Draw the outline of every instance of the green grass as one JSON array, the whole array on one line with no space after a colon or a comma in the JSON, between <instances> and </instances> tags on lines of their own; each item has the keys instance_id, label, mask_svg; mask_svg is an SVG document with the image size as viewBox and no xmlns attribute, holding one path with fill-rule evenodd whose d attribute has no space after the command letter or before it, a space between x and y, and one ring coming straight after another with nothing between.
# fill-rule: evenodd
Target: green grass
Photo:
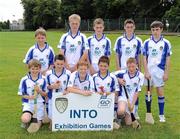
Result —
<instances>
[{"instance_id":1,"label":"green grass","mask_svg":"<svg viewBox=\"0 0 180 139\"><path fill-rule=\"evenodd\" d=\"M154 91L152 110L155 120L155 125L149 125L144 122L145 114L144 88L140 96L139 114L141 119L142 130L136 131L128 127L124 127L118 131L106 132L102 131L96 132L50 132L47 125L43 126L41 130L37 134L29 135L25 130L20 128L21 102L20 98L17 95L18 87L20 79L26 74L27 70L22 62L25 55L30 46L34 45L34 32L0 32L0 139L7 138L13 139L28 138L30 139L35 138L51 139L58 138L70 138L68 139L76 138L80 139L87 138L103 138L101 139L110 138L146 138L153 139L157 138L162 139L160 138L171 139L180 138L180 109L179 105L180 95L180 62L179 64L180 58L180 38L176 36L167 36L166 38L170 40L172 44L172 48L173 54L171 58L171 65L169 79L166 83L165 90L166 103L165 108L165 113L167 121L166 123L158 123L158 112L157 97ZM54 49L56 53L58 52L57 45L62 32L53 32L47 32L47 40ZM112 41L112 47L113 47L115 40L120 34L109 34L107 35ZM115 69L115 63L114 54L113 52L111 59L111 70ZM149 36L142 35L140 36L144 41ZM87 34L88 37L91 34Z\"/></svg>"}]
</instances>

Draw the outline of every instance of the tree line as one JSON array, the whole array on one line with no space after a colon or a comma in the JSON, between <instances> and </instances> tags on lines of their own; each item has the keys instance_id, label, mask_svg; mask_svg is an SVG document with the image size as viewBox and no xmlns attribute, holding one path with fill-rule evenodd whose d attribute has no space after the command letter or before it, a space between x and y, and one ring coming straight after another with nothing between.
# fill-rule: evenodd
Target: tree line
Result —
<instances>
[{"instance_id":1,"label":"tree line","mask_svg":"<svg viewBox=\"0 0 180 139\"><path fill-rule=\"evenodd\" d=\"M163 18L161 17L170 18L175 18L176 21L180 21L180 2L177 0L122 0L20 0L24 8L24 18L25 28L30 30L38 28L40 26L46 28L57 28L64 27L64 23L68 18L69 15L76 13L80 15L82 19L93 19L99 17L106 19L116 19L120 17L127 18L137 18L135 17L142 18Z\"/></svg>"}]
</instances>

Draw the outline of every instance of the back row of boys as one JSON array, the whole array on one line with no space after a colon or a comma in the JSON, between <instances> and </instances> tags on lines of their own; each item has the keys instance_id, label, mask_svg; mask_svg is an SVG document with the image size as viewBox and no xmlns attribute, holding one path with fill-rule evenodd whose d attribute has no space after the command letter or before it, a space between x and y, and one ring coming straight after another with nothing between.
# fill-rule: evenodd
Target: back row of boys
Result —
<instances>
[{"instance_id":1,"label":"back row of boys","mask_svg":"<svg viewBox=\"0 0 180 139\"><path fill-rule=\"evenodd\" d=\"M138 107L138 95L143 84L147 85L147 80L150 80L151 90L153 86L156 87L158 98L160 122L165 122L164 111L164 106L165 100L163 87L165 82L168 78L169 67L171 51L171 46L169 41L164 38L161 34L163 30L163 24L159 21L155 21L150 25L152 34L151 37L142 44L142 40L134 35L135 25L133 19L127 19L124 23L124 27L125 33L116 40L114 48L116 55L116 72L113 74L109 72L109 59L111 55L111 41L103 34L104 26L104 21L100 18L95 19L93 25L95 32L95 34L87 39L84 34L80 33L79 28L81 19L79 15L75 14L69 16L69 23L70 29L67 33L62 35L58 47L60 50L59 55L54 56L53 50L46 41L46 33L44 29L40 28L35 31L35 37L37 42L34 46L30 48L25 57L24 61L28 66L29 72L26 76L22 78L19 86L19 90L18 94L23 97L23 113L21 117L21 120L24 126L27 126L31 120L33 112L34 98L34 89L38 94L38 111L37 115L40 125L44 115L43 101L45 100L42 98L48 96L49 107L48 115L51 120L52 114L51 110L52 104L51 100L52 96L52 92L63 92L66 94L72 92L84 95L91 95L92 92L96 92L102 94L102 92L115 92L117 95L117 114L119 118L124 119L127 125L131 124L130 114L126 107L133 109L137 119L138 117L137 111ZM154 124L154 120L151 111L151 105L152 97L150 94L150 101L148 101L148 96L146 93L145 97L147 112L145 121L150 124ZM131 104L127 106L127 101L122 86L126 86L130 99ZM145 82L144 80L144 76L140 71L142 62L143 62L145 75ZM141 59L141 52L143 55L143 61ZM44 80L42 74L46 76ZM105 88L102 90L102 86Z\"/></svg>"}]
</instances>

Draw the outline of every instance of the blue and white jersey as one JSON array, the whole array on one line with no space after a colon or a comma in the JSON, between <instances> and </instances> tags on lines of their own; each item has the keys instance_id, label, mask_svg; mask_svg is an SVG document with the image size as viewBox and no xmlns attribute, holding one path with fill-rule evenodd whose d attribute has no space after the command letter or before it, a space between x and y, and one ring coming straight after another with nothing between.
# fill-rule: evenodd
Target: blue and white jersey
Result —
<instances>
[{"instance_id":1,"label":"blue and white jersey","mask_svg":"<svg viewBox=\"0 0 180 139\"><path fill-rule=\"evenodd\" d=\"M132 78L130 75L128 71L126 70L122 70L118 71L114 72L114 73L118 79L119 78L124 79L126 83L125 87L126 87L128 95L129 95L130 100L132 100L134 95L134 93L138 92L136 93L140 92L144 82L144 76L138 69L136 72L134 76ZM124 90L120 84L120 91L119 96L122 96L126 98L126 96Z\"/></svg>"},{"instance_id":2,"label":"blue and white jersey","mask_svg":"<svg viewBox=\"0 0 180 139\"><path fill-rule=\"evenodd\" d=\"M27 74L26 76L21 79L19 87L18 95L22 96L25 95L31 96L34 95L34 86L37 85L45 92L46 90L46 82L44 78L41 74L39 74L37 80L33 80L31 76L31 74ZM30 100L28 99L22 98L22 102L25 103L34 104L34 100ZM44 99L39 93L37 97L37 102L44 102Z\"/></svg>"},{"instance_id":3,"label":"blue and white jersey","mask_svg":"<svg viewBox=\"0 0 180 139\"><path fill-rule=\"evenodd\" d=\"M101 92L103 91L99 88L102 87L104 88L104 92L114 92L114 91L118 92L119 90L119 86L116 76L109 72L107 74L105 77L101 77L100 72L99 72L95 74L94 73L93 77L95 89L95 92Z\"/></svg>"},{"instance_id":4,"label":"blue and white jersey","mask_svg":"<svg viewBox=\"0 0 180 139\"><path fill-rule=\"evenodd\" d=\"M85 80L81 81L80 78L79 73L80 72L76 71L72 73L69 80L68 87L76 87L80 89L81 90L86 90L94 92L94 85L93 78L88 74L86 75Z\"/></svg>"},{"instance_id":5,"label":"blue and white jersey","mask_svg":"<svg viewBox=\"0 0 180 139\"><path fill-rule=\"evenodd\" d=\"M68 63L70 67L72 67L76 65L83 54L84 51L88 49L89 49L86 36L84 34L80 33L80 31L77 32L76 36L73 37L71 33L71 31L70 31L65 34L63 34L61 38L58 46L56 46L60 49L64 50L64 54L67 61L67 65Z\"/></svg>"},{"instance_id":6,"label":"blue and white jersey","mask_svg":"<svg viewBox=\"0 0 180 139\"><path fill-rule=\"evenodd\" d=\"M50 89L48 89L48 98L51 99L52 97L52 93L55 92L59 93L59 92L63 93L64 91L67 87L67 86L71 72L68 70L67 70L64 68L61 74L61 75L58 76L55 71L55 69L54 69L47 71L46 76L47 87L49 85L51 85L57 82L58 81L60 82L60 86L59 89L54 89L56 90Z\"/></svg>"},{"instance_id":7,"label":"blue and white jersey","mask_svg":"<svg viewBox=\"0 0 180 139\"><path fill-rule=\"evenodd\" d=\"M26 55L24 60L22 61L27 64L28 64L28 62L32 59L38 59L36 60L40 61L41 65L41 71L47 70L49 67L49 66L53 64L54 60L54 52L51 46L49 46L46 42L45 45L44 49L41 50L38 45L37 43L29 49Z\"/></svg>"},{"instance_id":8,"label":"blue and white jersey","mask_svg":"<svg viewBox=\"0 0 180 139\"><path fill-rule=\"evenodd\" d=\"M92 64L94 69L97 71L100 70L96 67L98 67L98 62L101 56L110 56L111 54L111 42L109 38L108 38L103 34L102 38L98 40L96 36L97 35L90 36L88 39L89 49L88 54L90 63Z\"/></svg>"},{"instance_id":9,"label":"blue and white jersey","mask_svg":"<svg viewBox=\"0 0 180 139\"><path fill-rule=\"evenodd\" d=\"M119 39L118 37L115 43L114 50L119 57L119 64L121 68L125 70L127 67L126 63L128 59L128 58L133 57L131 58L136 58L137 62L138 62L138 56L141 54L142 44L142 40L138 37L134 35L132 37L130 40L127 38L126 34L122 35L124 36L120 36ZM138 64L140 63L138 63L136 63Z\"/></svg>"},{"instance_id":10,"label":"blue and white jersey","mask_svg":"<svg viewBox=\"0 0 180 139\"><path fill-rule=\"evenodd\" d=\"M153 36L151 36L150 39L145 40L143 50L143 54L146 58L147 59L148 69L159 67L160 69L165 70L166 58L172 54L171 47L171 46L170 42L161 36L159 40L157 41L155 41Z\"/></svg>"}]
</instances>

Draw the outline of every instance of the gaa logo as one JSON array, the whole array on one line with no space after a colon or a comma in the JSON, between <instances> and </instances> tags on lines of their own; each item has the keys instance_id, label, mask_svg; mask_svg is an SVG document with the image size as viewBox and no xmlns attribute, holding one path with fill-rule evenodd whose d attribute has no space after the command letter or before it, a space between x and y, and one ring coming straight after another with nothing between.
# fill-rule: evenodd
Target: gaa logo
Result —
<instances>
[{"instance_id":1,"label":"gaa logo","mask_svg":"<svg viewBox=\"0 0 180 139\"><path fill-rule=\"evenodd\" d=\"M66 85L66 80L65 81L64 79L63 84Z\"/></svg>"},{"instance_id":2,"label":"gaa logo","mask_svg":"<svg viewBox=\"0 0 180 139\"><path fill-rule=\"evenodd\" d=\"M111 105L112 100L106 97L102 98L104 97L101 97L98 104L98 108L109 108Z\"/></svg>"},{"instance_id":3,"label":"gaa logo","mask_svg":"<svg viewBox=\"0 0 180 139\"><path fill-rule=\"evenodd\" d=\"M134 49L137 47L135 43L133 46Z\"/></svg>"},{"instance_id":4,"label":"gaa logo","mask_svg":"<svg viewBox=\"0 0 180 139\"><path fill-rule=\"evenodd\" d=\"M78 45L81 45L81 41L78 41Z\"/></svg>"},{"instance_id":5,"label":"gaa logo","mask_svg":"<svg viewBox=\"0 0 180 139\"><path fill-rule=\"evenodd\" d=\"M160 46L160 51L164 50L163 49L163 46Z\"/></svg>"},{"instance_id":6,"label":"gaa logo","mask_svg":"<svg viewBox=\"0 0 180 139\"><path fill-rule=\"evenodd\" d=\"M55 106L58 112L60 113L64 113L68 106L68 99L66 98L56 98L55 101Z\"/></svg>"},{"instance_id":7,"label":"gaa logo","mask_svg":"<svg viewBox=\"0 0 180 139\"><path fill-rule=\"evenodd\" d=\"M88 88L87 86L84 86L84 89L85 91L89 89Z\"/></svg>"}]
</instances>

